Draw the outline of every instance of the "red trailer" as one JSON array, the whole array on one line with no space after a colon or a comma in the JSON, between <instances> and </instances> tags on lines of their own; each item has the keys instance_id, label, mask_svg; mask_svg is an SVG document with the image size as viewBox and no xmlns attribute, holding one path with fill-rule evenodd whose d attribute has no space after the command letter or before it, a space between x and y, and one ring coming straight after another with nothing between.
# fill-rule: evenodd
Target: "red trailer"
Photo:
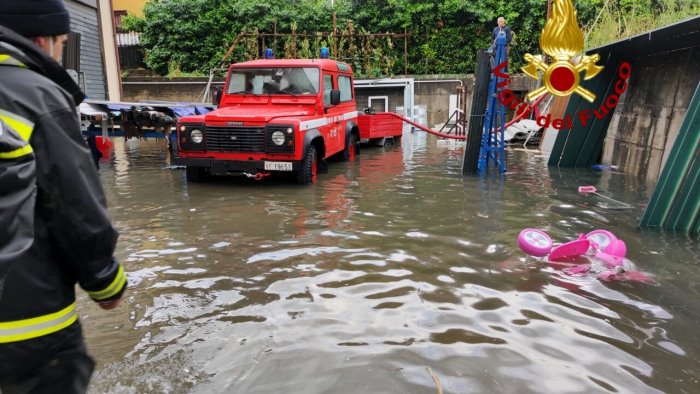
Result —
<instances>
[{"instance_id":1,"label":"red trailer","mask_svg":"<svg viewBox=\"0 0 700 394\"><path fill-rule=\"evenodd\" d=\"M399 118L389 113L367 113L363 114L358 114L357 120L360 133L360 142L365 143L369 143L379 145L392 144L401 138L403 127L403 121Z\"/></svg>"}]
</instances>

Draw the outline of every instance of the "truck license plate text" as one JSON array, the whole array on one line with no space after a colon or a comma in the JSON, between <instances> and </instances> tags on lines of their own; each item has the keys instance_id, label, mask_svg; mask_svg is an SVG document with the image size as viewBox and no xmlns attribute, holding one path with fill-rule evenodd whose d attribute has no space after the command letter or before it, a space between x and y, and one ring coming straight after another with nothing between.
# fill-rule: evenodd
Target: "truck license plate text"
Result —
<instances>
[{"instance_id":1,"label":"truck license plate text","mask_svg":"<svg viewBox=\"0 0 700 394\"><path fill-rule=\"evenodd\" d=\"M279 171L292 171L292 163L290 162L275 162L265 161L264 164L264 170Z\"/></svg>"}]
</instances>

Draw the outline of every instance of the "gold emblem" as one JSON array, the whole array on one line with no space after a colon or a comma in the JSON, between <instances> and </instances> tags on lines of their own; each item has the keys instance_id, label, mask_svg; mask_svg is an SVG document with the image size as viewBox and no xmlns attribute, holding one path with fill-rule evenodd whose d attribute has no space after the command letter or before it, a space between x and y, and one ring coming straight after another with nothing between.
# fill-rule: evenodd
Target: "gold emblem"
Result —
<instances>
[{"instance_id":1,"label":"gold emblem","mask_svg":"<svg viewBox=\"0 0 700 394\"><path fill-rule=\"evenodd\" d=\"M598 54L590 56L583 55L583 34L578 26L575 10L571 0L553 0L551 16L547 21L540 38L540 48L553 59L551 65L544 62L542 55L534 56L528 53L523 58L529 63L520 69L533 79L539 80L538 71L543 71L544 86L538 88L526 95L531 102L547 92L562 97L577 93L589 102L593 102L597 96L592 92L580 86L580 72L585 71L584 80L588 80L596 76L605 67L596 65L600 58ZM582 59L577 63L571 61L580 55Z\"/></svg>"}]
</instances>

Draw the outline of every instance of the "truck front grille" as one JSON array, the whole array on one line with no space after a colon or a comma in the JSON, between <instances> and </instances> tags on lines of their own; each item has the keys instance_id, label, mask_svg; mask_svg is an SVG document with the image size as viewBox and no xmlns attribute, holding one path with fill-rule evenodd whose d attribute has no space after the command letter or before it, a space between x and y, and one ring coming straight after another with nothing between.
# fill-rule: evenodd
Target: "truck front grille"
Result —
<instances>
[{"instance_id":1,"label":"truck front grille","mask_svg":"<svg viewBox=\"0 0 700 394\"><path fill-rule=\"evenodd\" d=\"M207 126L205 134L206 151L231 152L263 152L265 149L265 127L215 127Z\"/></svg>"}]
</instances>

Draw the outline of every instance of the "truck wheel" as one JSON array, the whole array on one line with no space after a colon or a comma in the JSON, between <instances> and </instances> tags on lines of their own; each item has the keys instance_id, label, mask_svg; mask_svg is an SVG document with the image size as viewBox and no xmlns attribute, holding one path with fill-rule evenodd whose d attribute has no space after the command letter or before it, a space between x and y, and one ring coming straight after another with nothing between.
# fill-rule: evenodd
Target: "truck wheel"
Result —
<instances>
[{"instance_id":1,"label":"truck wheel","mask_svg":"<svg viewBox=\"0 0 700 394\"><path fill-rule=\"evenodd\" d=\"M316 182L316 178L318 173L318 166L317 159L316 150L315 146L311 145L302 161L300 169L297 175L297 183L300 185L307 185Z\"/></svg>"},{"instance_id":2,"label":"truck wheel","mask_svg":"<svg viewBox=\"0 0 700 394\"><path fill-rule=\"evenodd\" d=\"M206 180L206 178L207 174L205 173L204 168L198 167L192 167L188 166L187 168L186 166L186 180L189 182L202 182Z\"/></svg>"},{"instance_id":3,"label":"truck wheel","mask_svg":"<svg viewBox=\"0 0 700 394\"><path fill-rule=\"evenodd\" d=\"M355 156L357 152L357 145L356 140L354 134L351 134L347 142L347 144L343 152L343 160L346 161L351 161L355 159Z\"/></svg>"}]
</instances>

